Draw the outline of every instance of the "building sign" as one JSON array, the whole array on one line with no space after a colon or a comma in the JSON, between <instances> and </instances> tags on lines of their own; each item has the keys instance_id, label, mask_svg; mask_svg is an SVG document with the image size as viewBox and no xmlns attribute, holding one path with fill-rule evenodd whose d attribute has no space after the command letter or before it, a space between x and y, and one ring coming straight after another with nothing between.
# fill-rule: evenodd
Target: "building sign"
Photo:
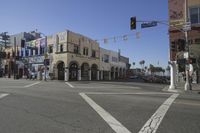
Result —
<instances>
[{"instance_id":1,"label":"building sign","mask_svg":"<svg viewBox=\"0 0 200 133\"><path fill-rule=\"evenodd\" d=\"M28 61L29 59L29 63L35 63L35 64L39 63L43 63L44 59L44 56L39 56L35 57L29 57Z\"/></svg>"},{"instance_id":2,"label":"building sign","mask_svg":"<svg viewBox=\"0 0 200 133\"><path fill-rule=\"evenodd\" d=\"M168 2L169 9L169 13L170 25L172 26L176 26L178 28L180 27L181 29L184 23L184 10L185 0L168 0L169 4Z\"/></svg>"},{"instance_id":3,"label":"building sign","mask_svg":"<svg viewBox=\"0 0 200 133\"><path fill-rule=\"evenodd\" d=\"M59 43L63 43L67 42L67 32L60 32L59 34L58 32Z\"/></svg>"},{"instance_id":4,"label":"building sign","mask_svg":"<svg viewBox=\"0 0 200 133\"><path fill-rule=\"evenodd\" d=\"M27 42L26 43L26 48L30 48L41 47L45 47L45 41L46 43L45 38L40 38L35 40Z\"/></svg>"}]
</instances>

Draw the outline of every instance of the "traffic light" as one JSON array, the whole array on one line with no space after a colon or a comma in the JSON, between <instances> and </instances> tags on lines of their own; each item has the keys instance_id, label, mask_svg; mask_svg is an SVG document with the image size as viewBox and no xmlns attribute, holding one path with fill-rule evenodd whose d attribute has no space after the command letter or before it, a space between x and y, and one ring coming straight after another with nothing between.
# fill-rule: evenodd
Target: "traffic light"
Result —
<instances>
[{"instance_id":1,"label":"traffic light","mask_svg":"<svg viewBox=\"0 0 200 133\"><path fill-rule=\"evenodd\" d=\"M136 17L131 17L130 22L130 26L131 30L137 29L136 28Z\"/></svg>"},{"instance_id":2,"label":"traffic light","mask_svg":"<svg viewBox=\"0 0 200 133\"><path fill-rule=\"evenodd\" d=\"M178 69L179 72L184 72L185 70L186 59L177 59Z\"/></svg>"},{"instance_id":3,"label":"traffic light","mask_svg":"<svg viewBox=\"0 0 200 133\"><path fill-rule=\"evenodd\" d=\"M176 52L177 50L176 45L174 40L172 43L171 41L170 49L171 51Z\"/></svg>"},{"instance_id":4,"label":"traffic light","mask_svg":"<svg viewBox=\"0 0 200 133\"><path fill-rule=\"evenodd\" d=\"M177 43L178 47L178 51L185 51L185 40L181 39L178 39Z\"/></svg>"}]
</instances>

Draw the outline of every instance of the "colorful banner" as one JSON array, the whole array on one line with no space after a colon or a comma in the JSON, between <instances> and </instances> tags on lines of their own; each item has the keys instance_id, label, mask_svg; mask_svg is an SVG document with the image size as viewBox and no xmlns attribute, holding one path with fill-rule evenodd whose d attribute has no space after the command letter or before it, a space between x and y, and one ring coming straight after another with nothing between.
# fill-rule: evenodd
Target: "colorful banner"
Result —
<instances>
[{"instance_id":1,"label":"colorful banner","mask_svg":"<svg viewBox=\"0 0 200 133\"><path fill-rule=\"evenodd\" d=\"M38 49L40 46L40 39L37 39L35 42L35 45Z\"/></svg>"},{"instance_id":2,"label":"colorful banner","mask_svg":"<svg viewBox=\"0 0 200 133\"><path fill-rule=\"evenodd\" d=\"M41 38L40 41L40 46L44 48L45 46L45 38Z\"/></svg>"}]
</instances>

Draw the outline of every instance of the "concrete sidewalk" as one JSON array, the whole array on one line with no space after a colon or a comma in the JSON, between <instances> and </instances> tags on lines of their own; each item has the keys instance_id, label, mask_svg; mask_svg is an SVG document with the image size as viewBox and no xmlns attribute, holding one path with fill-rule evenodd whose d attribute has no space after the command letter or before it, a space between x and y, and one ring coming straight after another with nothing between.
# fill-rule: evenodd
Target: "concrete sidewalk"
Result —
<instances>
[{"instance_id":1,"label":"concrete sidewalk","mask_svg":"<svg viewBox=\"0 0 200 133\"><path fill-rule=\"evenodd\" d=\"M200 84L192 84L192 90L185 91L184 89L185 83L179 83L176 85L176 89L172 90L169 90L169 86L166 86L163 90L163 91L167 91L180 93L184 93L189 92L196 93L200 94Z\"/></svg>"}]
</instances>

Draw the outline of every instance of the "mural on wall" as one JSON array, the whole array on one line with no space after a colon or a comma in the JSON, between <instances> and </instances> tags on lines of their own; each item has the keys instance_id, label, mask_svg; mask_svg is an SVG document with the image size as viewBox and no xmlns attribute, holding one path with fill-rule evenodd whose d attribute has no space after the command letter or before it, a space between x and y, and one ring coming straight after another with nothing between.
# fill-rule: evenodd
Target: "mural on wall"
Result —
<instances>
[{"instance_id":1,"label":"mural on wall","mask_svg":"<svg viewBox=\"0 0 200 133\"><path fill-rule=\"evenodd\" d=\"M169 13L170 25L178 26L182 26L184 22L184 10L185 0L170 0L168 1L169 3L168 2L169 9Z\"/></svg>"}]
</instances>

